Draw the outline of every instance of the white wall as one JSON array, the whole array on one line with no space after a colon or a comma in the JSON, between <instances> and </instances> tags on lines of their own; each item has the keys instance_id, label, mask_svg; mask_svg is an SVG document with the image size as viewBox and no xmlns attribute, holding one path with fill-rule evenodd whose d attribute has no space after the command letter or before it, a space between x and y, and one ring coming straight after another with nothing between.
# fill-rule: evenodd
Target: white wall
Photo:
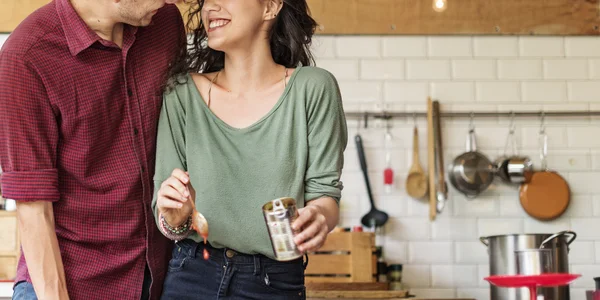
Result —
<instances>
[{"instance_id":1,"label":"white wall","mask_svg":"<svg viewBox=\"0 0 600 300\"><path fill-rule=\"evenodd\" d=\"M315 43L318 65L331 71L340 82L346 111L376 110L385 109L396 111L425 111L425 102L428 94L440 101L443 111L503 111L600 110L600 37L470 37L410 36L394 37L372 36L320 36ZM404 263L404 281L414 294L423 297L473 297L480 300L489 299L488 284L481 279L489 274L486 248L478 242L478 237L494 234L534 232L550 233L571 228L579 235L570 253L571 271L585 275L571 287L574 300L585 299L585 289L593 288L592 276L600 276L600 147L600 118L548 118L549 150L549 166L559 171L571 183L572 201L567 213L553 222L540 222L527 216L520 206L517 189L502 184L493 186L476 200L468 201L452 189L450 203L435 222L428 221L428 205L408 197L404 191L404 181L412 160L412 118L393 121L395 144L393 162L397 185L392 195L385 195L382 184L384 131L379 124L371 123L375 128L362 130L376 203L391 216L386 232L384 251L388 263ZM356 121L348 120L350 135L343 178L345 186L342 203L343 225L357 225L369 208L365 187L352 138L356 131ZM503 152L508 129L508 118L476 119L475 124L480 150L494 159ZM443 121L445 163L464 151L468 119L456 119ZM517 133L521 152L530 156L539 168L538 144L539 118L517 119ZM426 124L422 118L419 122L422 165L426 165Z\"/></svg>"}]
</instances>

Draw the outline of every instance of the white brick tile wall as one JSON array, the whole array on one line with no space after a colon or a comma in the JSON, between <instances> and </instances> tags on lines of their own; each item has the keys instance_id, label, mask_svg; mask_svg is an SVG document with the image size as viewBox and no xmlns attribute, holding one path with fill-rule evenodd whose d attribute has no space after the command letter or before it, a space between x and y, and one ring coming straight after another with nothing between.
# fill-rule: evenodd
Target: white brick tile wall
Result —
<instances>
[{"instance_id":1,"label":"white brick tile wall","mask_svg":"<svg viewBox=\"0 0 600 300\"><path fill-rule=\"evenodd\" d=\"M403 79L404 79L405 67L404 60L393 60L389 59L387 60L362 60L360 65L361 75L361 79L373 80Z\"/></svg>"},{"instance_id":2,"label":"white brick tile wall","mask_svg":"<svg viewBox=\"0 0 600 300\"><path fill-rule=\"evenodd\" d=\"M568 89L569 94L568 98L570 102L600 102L600 83L593 81L582 81L578 82L568 82Z\"/></svg>"},{"instance_id":3,"label":"white brick tile wall","mask_svg":"<svg viewBox=\"0 0 600 300\"><path fill-rule=\"evenodd\" d=\"M498 37L478 36L474 38L474 55L480 57L517 57L519 54L519 45L517 37L508 37L510 36Z\"/></svg>"},{"instance_id":4,"label":"white brick tile wall","mask_svg":"<svg viewBox=\"0 0 600 300\"><path fill-rule=\"evenodd\" d=\"M428 41L429 55L431 57L470 57L473 55L472 38L470 37L459 37L441 36L436 37L430 37Z\"/></svg>"},{"instance_id":5,"label":"white brick tile wall","mask_svg":"<svg viewBox=\"0 0 600 300\"><path fill-rule=\"evenodd\" d=\"M399 37L387 37L383 38L383 57L426 57L428 53L427 52L427 37L422 37L403 36Z\"/></svg>"},{"instance_id":6,"label":"white brick tile wall","mask_svg":"<svg viewBox=\"0 0 600 300\"><path fill-rule=\"evenodd\" d=\"M548 59L543 62L544 71L544 75L546 79L588 79L588 61L583 59L578 60L572 59Z\"/></svg>"},{"instance_id":7,"label":"white brick tile wall","mask_svg":"<svg viewBox=\"0 0 600 300\"><path fill-rule=\"evenodd\" d=\"M316 65L329 71L335 76L337 80L359 80L359 61L350 59L321 59L316 62Z\"/></svg>"},{"instance_id":8,"label":"white brick tile wall","mask_svg":"<svg viewBox=\"0 0 600 300\"><path fill-rule=\"evenodd\" d=\"M496 60L452 60L452 75L454 79L470 79L474 80L491 79L495 79L497 75L496 66Z\"/></svg>"},{"instance_id":9,"label":"white brick tile wall","mask_svg":"<svg viewBox=\"0 0 600 300\"><path fill-rule=\"evenodd\" d=\"M567 88L565 82L523 82L522 85L522 98L524 102L567 102Z\"/></svg>"},{"instance_id":10,"label":"white brick tile wall","mask_svg":"<svg viewBox=\"0 0 600 300\"><path fill-rule=\"evenodd\" d=\"M596 57L600 56L600 40L595 36L589 36L584 37L565 37L566 49L566 53L567 57Z\"/></svg>"},{"instance_id":11,"label":"white brick tile wall","mask_svg":"<svg viewBox=\"0 0 600 300\"><path fill-rule=\"evenodd\" d=\"M564 38L560 37L520 37L520 55L524 57L563 57L565 52L564 42Z\"/></svg>"},{"instance_id":12,"label":"white brick tile wall","mask_svg":"<svg viewBox=\"0 0 600 300\"><path fill-rule=\"evenodd\" d=\"M489 81L485 82L476 82L476 100L480 102L499 103L516 103L521 101L521 90L519 82L508 82Z\"/></svg>"},{"instance_id":13,"label":"white brick tile wall","mask_svg":"<svg viewBox=\"0 0 600 300\"><path fill-rule=\"evenodd\" d=\"M318 65L331 71L339 80L345 111L386 110L413 112L425 110L425 100L429 96L440 101L444 112L459 111L528 111L532 112L566 110L580 111L600 110L600 41L597 37L433 36L318 36L313 44ZM572 272L585 274L571 289L573 296L594 284L590 277L600 275L600 189L600 117L548 117L546 121L549 140L549 167L559 172L568 182L572 191L570 205L565 214L556 220L543 222L533 219L525 213L520 204L518 186L496 182L476 199L468 200L450 186L450 202L434 222L428 220L429 208L426 201L412 199L406 195L404 181L412 160L412 118L398 118L393 120L394 149L392 162L396 176L396 184L391 194L385 194L382 183L383 157L383 120L371 120L369 129L359 129L366 147L372 186L377 206L391 217L385 229L384 252L387 262L404 264L403 280L418 297L470 297L480 300L489 298L489 284L482 279L489 273L487 248L479 242L479 237L496 234L574 230L578 235L570 254ZM345 187L340 208L342 226L359 225L361 217L370 209L353 141L349 139L342 178ZM493 160L503 153L509 117L483 118L477 117L475 122L479 150ZM469 122L468 118L444 118L442 125L445 165L463 151ZM517 136L520 153L531 158L536 168L540 167L538 138L540 126L540 117L517 118ZM421 164L427 169L425 119L419 118ZM348 118L349 137L353 137L357 130L355 119ZM572 300L585 299L582 292Z\"/></svg>"},{"instance_id":14,"label":"white brick tile wall","mask_svg":"<svg viewBox=\"0 0 600 300\"><path fill-rule=\"evenodd\" d=\"M425 79L429 80L444 79L451 79L451 69L449 60L435 60L413 59L407 59L406 63L407 75L407 79L414 79L421 80Z\"/></svg>"},{"instance_id":15,"label":"white brick tile wall","mask_svg":"<svg viewBox=\"0 0 600 300\"><path fill-rule=\"evenodd\" d=\"M535 79L543 79L543 71L542 60L536 59L523 60L511 59L509 60L503 59L498 61L498 75L500 79L516 80Z\"/></svg>"},{"instance_id":16,"label":"white brick tile wall","mask_svg":"<svg viewBox=\"0 0 600 300\"><path fill-rule=\"evenodd\" d=\"M322 36L316 36L313 41L311 49L315 57L322 59L327 58L334 58L336 54L335 49L336 40L334 37Z\"/></svg>"},{"instance_id":17,"label":"white brick tile wall","mask_svg":"<svg viewBox=\"0 0 600 300\"><path fill-rule=\"evenodd\" d=\"M429 90L429 83L425 82L391 82L389 81L384 84L384 96L385 102L390 103L421 103L430 95Z\"/></svg>"},{"instance_id":18,"label":"white brick tile wall","mask_svg":"<svg viewBox=\"0 0 600 300\"><path fill-rule=\"evenodd\" d=\"M403 268L402 280L405 285L409 288L430 287L431 282L430 277L431 279L431 269L430 265L412 265L404 265Z\"/></svg>"},{"instance_id":19,"label":"white brick tile wall","mask_svg":"<svg viewBox=\"0 0 600 300\"><path fill-rule=\"evenodd\" d=\"M6 34L0 34L0 49L8 37L10 35Z\"/></svg>"},{"instance_id":20,"label":"white brick tile wall","mask_svg":"<svg viewBox=\"0 0 600 300\"><path fill-rule=\"evenodd\" d=\"M477 265L432 265L432 286L435 288L467 287L476 287L478 284L478 274Z\"/></svg>"},{"instance_id":21,"label":"white brick tile wall","mask_svg":"<svg viewBox=\"0 0 600 300\"><path fill-rule=\"evenodd\" d=\"M431 94L434 99L445 99L445 103L464 102L473 102L475 98L475 94L474 83L470 82L432 82L431 85Z\"/></svg>"},{"instance_id":22,"label":"white brick tile wall","mask_svg":"<svg viewBox=\"0 0 600 300\"><path fill-rule=\"evenodd\" d=\"M577 241L575 244L575 242L570 245L569 259L569 263L574 264L594 264L596 260L595 257L596 255L594 242L588 241Z\"/></svg>"},{"instance_id":23,"label":"white brick tile wall","mask_svg":"<svg viewBox=\"0 0 600 300\"><path fill-rule=\"evenodd\" d=\"M468 242L455 242L456 255L455 259L457 263L464 264L487 264L489 261L489 259L486 246L478 241L472 241ZM480 234L479 236L484 236Z\"/></svg>"},{"instance_id":24,"label":"white brick tile wall","mask_svg":"<svg viewBox=\"0 0 600 300\"><path fill-rule=\"evenodd\" d=\"M477 222L475 218L470 218L466 219L444 219L436 220L432 225L432 238L436 240L472 240L477 238Z\"/></svg>"},{"instance_id":25,"label":"white brick tile wall","mask_svg":"<svg viewBox=\"0 0 600 300\"><path fill-rule=\"evenodd\" d=\"M359 37L343 36L336 39L336 47L337 56L342 58L346 57L359 58L371 58L380 57L382 53L381 48L381 37Z\"/></svg>"},{"instance_id":26,"label":"white brick tile wall","mask_svg":"<svg viewBox=\"0 0 600 300\"><path fill-rule=\"evenodd\" d=\"M408 247L409 251L408 250L409 257L408 262L413 264L426 263L452 263L454 258L453 249L453 242L414 242L410 242Z\"/></svg>"}]
</instances>

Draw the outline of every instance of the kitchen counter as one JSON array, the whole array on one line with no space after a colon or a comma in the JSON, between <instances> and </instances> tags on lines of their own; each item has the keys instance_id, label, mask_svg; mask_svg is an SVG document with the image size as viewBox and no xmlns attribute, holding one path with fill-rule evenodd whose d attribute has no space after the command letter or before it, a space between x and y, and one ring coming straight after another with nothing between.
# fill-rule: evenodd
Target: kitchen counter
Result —
<instances>
[{"instance_id":1,"label":"kitchen counter","mask_svg":"<svg viewBox=\"0 0 600 300\"><path fill-rule=\"evenodd\" d=\"M1 282L0 280L0 300L11 299L12 297L13 292L12 288L14 283L12 282Z\"/></svg>"}]
</instances>

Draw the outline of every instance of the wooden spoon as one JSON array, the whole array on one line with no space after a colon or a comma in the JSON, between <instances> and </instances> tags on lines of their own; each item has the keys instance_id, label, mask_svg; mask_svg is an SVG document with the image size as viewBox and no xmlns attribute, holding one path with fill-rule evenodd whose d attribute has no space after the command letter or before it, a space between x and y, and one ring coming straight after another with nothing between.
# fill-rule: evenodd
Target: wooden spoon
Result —
<instances>
[{"instance_id":1,"label":"wooden spoon","mask_svg":"<svg viewBox=\"0 0 600 300\"><path fill-rule=\"evenodd\" d=\"M408 174L406 182L406 190L408 195L415 199L422 199L427 194L428 190L428 179L420 163L419 158L418 128L415 126L414 130L413 141L413 162Z\"/></svg>"}]
</instances>

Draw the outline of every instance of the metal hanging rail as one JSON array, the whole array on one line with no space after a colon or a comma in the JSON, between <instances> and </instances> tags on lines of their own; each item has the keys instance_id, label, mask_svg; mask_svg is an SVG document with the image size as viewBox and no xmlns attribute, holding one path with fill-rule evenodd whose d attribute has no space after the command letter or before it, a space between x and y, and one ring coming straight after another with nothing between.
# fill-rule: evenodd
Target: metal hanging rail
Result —
<instances>
[{"instance_id":1,"label":"metal hanging rail","mask_svg":"<svg viewBox=\"0 0 600 300\"><path fill-rule=\"evenodd\" d=\"M484 112L473 111L469 112L441 112L439 117L448 118L469 118L492 117L583 117L600 116L600 111L543 111L533 112L535 111L525 112L510 111L504 112ZM425 117L428 115L424 112L346 112L345 115L349 118L367 118L384 119L416 117Z\"/></svg>"}]
</instances>

